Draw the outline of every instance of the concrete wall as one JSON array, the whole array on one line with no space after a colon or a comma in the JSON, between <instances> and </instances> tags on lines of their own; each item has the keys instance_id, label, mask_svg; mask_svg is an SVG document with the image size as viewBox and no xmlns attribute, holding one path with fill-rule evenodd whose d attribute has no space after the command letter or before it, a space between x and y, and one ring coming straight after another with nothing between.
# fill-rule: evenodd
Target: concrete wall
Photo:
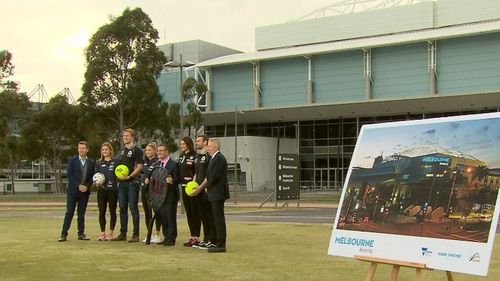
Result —
<instances>
[{"instance_id":1,"label":"concrete wall","mask_svg":"<svg viewBox=\"0 0 500 281\"><path fill-rule=\"evenodd\" d=\"M246 175L247 191L264 191L275 187L277 142L277 138L247 136L237 137L237 156L241 169ZM218 139L221 141L221 151L225 156L229 164L234 163L235 148L234 141L234 137L223 137ZM297 144L296 139L281 139L280 140L280 153L297 153ZM228 180L232 182L233 178Z\"/></svg>"}]
</instances>

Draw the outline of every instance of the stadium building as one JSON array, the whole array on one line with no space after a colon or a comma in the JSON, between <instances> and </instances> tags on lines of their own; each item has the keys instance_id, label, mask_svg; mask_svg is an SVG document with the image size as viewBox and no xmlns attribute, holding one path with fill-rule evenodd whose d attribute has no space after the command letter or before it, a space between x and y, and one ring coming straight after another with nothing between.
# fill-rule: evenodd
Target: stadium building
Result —
<instances>
[{"instance_id":1,"label":"stadium building","mask_svg":"<svg viewBox=\"0 0 500 281\"><path fill-rule=\"evenodd\" d=\"M342 187L361 126L365 124L499 111L500 104L500 2L495 0L383 1L345 1L322 10L350 11L317 18L306 17L295 21L256 28L256 52L242 53L227 49L225 53L187 64L184 77L192 76L205 83L209 90L199 103L203 116L204 132L211 137L222 138L224 152L232 170L240 172L235 179L249 191L258 191L275 186L275 151L298 153L300 158L301 187L314 190L334 190ZM158 84L165 99L171 103L179 101L179 68L172 67L159 78Z\"/></svg>"}]
</instances>

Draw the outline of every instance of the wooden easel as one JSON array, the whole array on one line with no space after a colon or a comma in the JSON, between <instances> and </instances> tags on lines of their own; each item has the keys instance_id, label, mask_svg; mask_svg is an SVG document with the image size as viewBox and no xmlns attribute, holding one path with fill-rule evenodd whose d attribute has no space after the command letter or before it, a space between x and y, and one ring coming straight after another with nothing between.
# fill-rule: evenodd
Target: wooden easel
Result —
<instances>
[{"instance_id":1,"label":"wooden easel","mask_svg":"<svg viewBox=\"0 0 500 281\"><path fill-rule=\"evenodd\" d=\"M372 281L374 277L377 266L379 263L382 264L392 265L393 267L390 280L393 281L397 281L399 272L401 266L405 267L416 268L416 281L423 281L424 270L434 270L425 266L427 265L420 263L408 262L371 257L363 256L354 256L355 259L362 261L370 262L371 264L365 279L365 281ZM446 271L447 281L453 281L453 277L451 271Z\"/></svg>"}]
</instances>

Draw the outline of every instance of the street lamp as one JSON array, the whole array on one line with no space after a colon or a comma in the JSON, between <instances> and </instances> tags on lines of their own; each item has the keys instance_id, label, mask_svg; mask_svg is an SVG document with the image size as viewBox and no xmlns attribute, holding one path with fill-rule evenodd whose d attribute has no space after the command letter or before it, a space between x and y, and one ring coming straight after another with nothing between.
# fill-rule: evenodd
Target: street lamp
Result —
<instances>
[{"instance_id":1,"label":"street lamp","mask_svg":"<svg viewBox=\"0 0 500 281\"><path fill-rule=\"evenodd\" d=\"M238 159L237 150L237 145L238 131L237 133L238 127L238 114L244 114L244 112L243 111L239 112L237 107L239 106L235 105L235 112L234 116L235 120L235 139L234 144L235 142L234 159L234 188L235 200L234 204L237 204L238 183L238 171L237 166L238 162L237 157Z\"/></svg>"},{"instance_id":2,"label":"street lamp","mask_svg":"<svg viewBox=\"0 0 500 281\"><path fill-rule=\"evenodd\" d=\"M184 116L183 107L183 99L184 101L183 94L183 87L182 82L183 80L182 75L183 67L187 67L195 65L194 64L194 63L187 61L183 61L182 56L182 54L180 54L180 58L178 62L176 61L171 61L165 64L165 66L174 67L178 67L179 69L179 85L180 103L179 116L180 120L180 124L179 143L182 138L182 136L184 129L184 125L183 114ZM184 211L183 204L183 200L179 200L181 201L181 212L183 215ZM181 191L181 198L183 193Z\"/></svg>"},{"instance_id":3,"label":"street lamp","mask_svg":"<svg viewBox=\"0 0 500 281\"><path fill-rule=\"evenodd\" d=\"M183 117L184 113L183 109L184 105L183 90L183 80L182 75L183 67L187 67L195 65L196 64L189 61L183 61L182 56L180 53L180 57L179 61L171 61L165 64L165 66L174 67L178 67L179 69L179 83L180 105L179 113L180 123L180 131L179 138L182 138L182 136L184 129L184 122Z\"/></svg>"},{"instance_id":4,"label":"street lamp","mask_svg":"<svg viewBox=\"0 0 500 281\"><path fill-rule=\"evenodd\" d=\"M453 177L452 183L450 191L449 200L448 199L447 209L446 211L447 213L448 218L450 214L450 206L451 200L455 185L457 173L458 172L455 168L452 173L452 177Z\"/></svg>"}]
</instances>

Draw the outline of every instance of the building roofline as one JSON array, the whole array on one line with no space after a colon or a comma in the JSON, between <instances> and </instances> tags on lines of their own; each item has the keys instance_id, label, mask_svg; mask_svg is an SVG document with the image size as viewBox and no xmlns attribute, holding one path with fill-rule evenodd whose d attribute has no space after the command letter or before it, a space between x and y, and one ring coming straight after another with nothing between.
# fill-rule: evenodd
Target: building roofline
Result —
<instances>
[{"instance_id":1,"label":"building roofline","mask_svg":"<svg viewBox=\"0 0 500 281\"><path fill-rule=\"evenodd\" d=\"M468 36L487 33L500 32L500 20L488 21L428 29L391 34L366 37L323 43L274 49L254 52L230 55L216 58L199 63L195 66L202 68L208 68L216 66L245 63L254 63L260 61L280 59L301 56L307 56L321 54L386 46L438 40L464 36Z\"/></svg>"}]
</instances>

